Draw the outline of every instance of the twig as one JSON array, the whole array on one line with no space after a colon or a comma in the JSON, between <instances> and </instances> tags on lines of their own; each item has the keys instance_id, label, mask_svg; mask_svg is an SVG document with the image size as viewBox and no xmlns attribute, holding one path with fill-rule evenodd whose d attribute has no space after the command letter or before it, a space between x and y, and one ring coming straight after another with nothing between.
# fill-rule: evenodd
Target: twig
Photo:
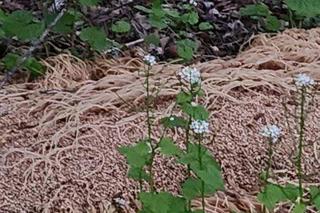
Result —
<instances>
[{"instance_id":1,"label":"twig","mask_svg":"<svg viewBox=\"0 0 320 213\"><path fill-rule=\"evenodd\" d=\"M128 48L140 43L144 42L144 39L140 39L130 42L129 42L124 45Z\"/></svg>"},{"instance_id":2,"label":"twig","mask_svg":"<svg viewBox=\"0 0 320 213\"><path fill-rule=\"evenodd\" d=\"M17 71L24 63L26 60L32 56L32 54L44 40L47 36L51 30L63 16L66 10L64 9L59 12L59 13L46 29L42 34L38 40L34 41L27 51L23 54L22 58L17 62L16 66L7 72L6 73L4 79L1 80L0 87L1 88L10 80Z\"/></svg>"}]
</instances>

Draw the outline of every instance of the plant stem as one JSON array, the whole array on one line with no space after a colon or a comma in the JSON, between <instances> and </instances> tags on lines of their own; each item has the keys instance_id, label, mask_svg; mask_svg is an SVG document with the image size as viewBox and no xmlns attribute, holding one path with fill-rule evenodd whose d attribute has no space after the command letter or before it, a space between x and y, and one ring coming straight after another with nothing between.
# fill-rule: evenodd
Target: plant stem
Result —
<instances>
[{"instance_id":1,"label":"plant stem","mask_svg":"<svg viewBox=\"0 0 320 213\"><path fill-rule=\"evenodd\" d=\"M268 180L270 175L270 171L272 164L273 147L273 143L272 138L269 138L268 156L268 162L266 170L266 174L264 182L264 187L268 182ZM266 207L267 206L263 205L263 209L262 212L265 213L266 213Z\"/></svg>"},{"instance_id":2,"label":"plant stem","mask_svg":"<svg viewBox=\"0 0 320 213\"><path fill-rule=\"evenodd\" d=\"M190 129L191 121L192 119L190 115L189 117L186 130L186 137L185 141L186 151L188 154L189 150L189 139ZM191 175L190 163L189 165L188 163L187 168L187 177L189 178ZM187 208L190 212L191 210L191 200L189 200L188 203L188 208Z\"/></svg>"},{"instance_id":3,"label":"plant stem","mask_svg":"<svg viewBox=\"0 0 320 213\"><path fill-rule=\"evenodd\" d=\"M265 184L267 183L270 175L270 171L272 164L273 147L273 142L271 137L269 140L268 156L268 162L266 170Z\"/></svg>"},{"instance_id":4,"label":"plant stem","mask_svg":"<svg viewBox=\"0 0 320 213\"><path fill-rule=\"evenodd\" d=\"M302 180L302 157L303 145L304 137L305 119L305 111L304 107L306 99L305 95L306 89L305 87L302 87L301 92L300 110L299 129L299 137L298 154L297 163L298 171L299 187L299 194L301 199L303 195Z\"/></svg>"},{"instance_id":5,"label":"plant stem","mask_svg":"<svg viewBox=\"0 0 320 213\"><path fill-rule=\"evenodd\" d=\"M185 141L186 151L188 154L189 150L189 144L190 130L190 126L192 121L192 117L190 115L188 118L188 121L186 129L186 134ZM190 105L193 100L193 95L194 97L193 90L193 86L194 85L190 84L190 91L189 91L192 97L191 102L190 100ZM188 164L187 167L187 171L188 179L191 175L191 173L190 164ZM188 210L192 211L191 210L191 202L189 199L188 204Z\"/></svg>"},{"instance_id":6,"label":"plant stem","mask_svg":"<svg viewBox=\"0 0 320 213\"><path fill-rule=\"evenodd\" d=\"M141 175L142 171L141 170L143 169L141 169L139 175L139 189L141 193L142 191L142 173Z\"/></svg>"},{"instance_id":7,"label":"plant stem","mask_svg":"<svg viewBox=\"0 0 320 213\"><path fill-rule=\"evenodd\" d=\"M198 143L198 157L200 170L202 170L202 160L201 145L201 141L202 137L200 135ZM201 193L202 209L204 213L205 213L205 206L204 191L204 182L205 181L201 180Z\"/></svg>"},{"instance_id":8,"label":"plant stem","mask_svg":"<svg viewBox=\"0 0 320 213\"><path fill-rule=\"evenodd\" d=\"M147 109L146 108L147 118L147 132L148 142L150 143L151 151L151 156L149 168L149 173L150 177L149 184L151 193L152 192L154 192L154 185L153 174L153 170L152 170L155 152L155 148L153 146L151 137L152 131L151 114L150 97L151 99L150 92L150 81L149 83L150 71L151 67L149 65L148 68L146 70L146 93L147 93L145 102Z\"/></svg>"}]
</instances>

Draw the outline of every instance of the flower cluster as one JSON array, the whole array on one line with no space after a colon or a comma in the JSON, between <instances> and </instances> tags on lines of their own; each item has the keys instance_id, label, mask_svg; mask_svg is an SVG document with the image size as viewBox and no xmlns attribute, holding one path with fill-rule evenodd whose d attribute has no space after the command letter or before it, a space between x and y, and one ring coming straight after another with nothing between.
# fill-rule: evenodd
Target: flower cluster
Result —
<instances>
[{"instance_id":1,"label":"flower cluster","mask_svg":"<svg viewBox=\"0 0 320 213\"><path fill-rule=\"evenodd\" d=\"M298 74L295 79L295 82L296 86L301 87L305 87L313 85L315 83L313 79L309 76L303 73L304 74Z\"/></svg>"},{"instance_id":2,"label":"flower cluster","mask_svg":"<svg viewBox=\"0 0 320 213\"><path fill-rule=\"evenodd\" d=\"M272 140L273 144L274 143L277 141L281 134L281 128L277 127L279 126L273 125L266 125L262 130L261 135L267 137Z\"/></svg>"},{"instance_id":3,"label":"flower cluster","mask_svg":"<svg viewBox=\"0 0 320 213\"><path fill-rule=\"evenodd\" d=\"M151 66L152 66L156 64L156 60L155 56L154 56L150 54L147 55L143 57L145 58L143 59L145 63Z\"/></svg>"},{"instance_id":4,"label":"flower cluster","mask_svg":"<svg viewBox=\"0 0 320 213\"><path fill-rule=\"evenodd\" d=\"M207 121L201 120L196 120L191 123L190 127L195 133L200 134L209 132L209 123Z\"/></svg>"},{"instance_id":5,"label":"flower cluster","mask_svg":"<svg viewBox=\"0 0 320 213\"><path fill-rule=\"evenodd\" d=\"M190 67L184 67L179 74L181 78L187 82L192 83L190 84L200 83L201 81L200 71L198 69Z\"/></svg>"}]
</instances>

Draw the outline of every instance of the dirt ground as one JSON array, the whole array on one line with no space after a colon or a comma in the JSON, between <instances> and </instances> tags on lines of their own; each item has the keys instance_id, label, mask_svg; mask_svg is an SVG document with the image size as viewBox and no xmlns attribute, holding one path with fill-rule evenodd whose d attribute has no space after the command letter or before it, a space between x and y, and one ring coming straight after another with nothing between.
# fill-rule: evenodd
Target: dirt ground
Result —
<instances>
[{"instance_id":1,"label":"dirt ground","mask_svg":"<svg viewBox=\"0 0 320 213\"><path fill-rule=\"evenodd\" d=\"M138 207L134 197L139 185L126 177L127 167L124 159L117 151L118 147L131 144L143 137L145 130L145 114L141 104L144 97L143 80L138 71L144 66L139 58L125 58L118 60L108 60L101 58L94 62L85 62L68 55L59 55L43 62L48 68L48 72L44 78L36 82L16 84L0 90L0 212L116 212L114 205L114 198L123 197L127 203L123 212L133 212ZM301 72L310 74L317 82L320 78L320 29L307 30L287 30L273 37L264 34L256 37L250 42L250 48L241 52L236 58L229 60L219 59L195 65L201 70L206 97L204 101L211 114L210 134L206 138L206 146L210 149L221 165L226 185L226 192L220 192L215 196L206 200L209 212L260 212L260 206L254 197L259 189L259 174L266 164L267 145L264 138L259 134L261 128L268 123L275 123L285 130L275 150L273 165L274 181L282 183L297 183L294 167L295 134L291 131L295 120L288 115L294 111L293 97L295 89L292 77ZM304 149L303 169L308 178L305 185L320 184L320 143L318 139L320 113L317 96L310 107L306 131L306 145ZM160 64L154 67L152 84L161 87L155 110L156 122L163 116L172 113L174 96L178 91L178 81L175 74L180 71L181 65ZM179 193L179 185L184 179L186 171L172 160L159 155L155 165L157 188ZM180 131L168 133L180 143ZM162 128L155 127L155 138L159 137ZM284 204L277 212L289 212ZM194 201L194 207L200 206L198 201ZM310 208L309 212L316 212Z\"/></svg>"}]
</instances>

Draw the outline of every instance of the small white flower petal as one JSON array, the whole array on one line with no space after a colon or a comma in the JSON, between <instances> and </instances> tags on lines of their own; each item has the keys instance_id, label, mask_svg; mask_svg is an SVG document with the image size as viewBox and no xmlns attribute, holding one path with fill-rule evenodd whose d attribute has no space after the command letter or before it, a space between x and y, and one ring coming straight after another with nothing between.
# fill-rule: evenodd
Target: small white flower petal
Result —
<instances>
[{"instance_id":1,"label":"small white flower petal","mask_svg":"<svg viewBox=\"0 0 320 213\"><path fill-rule=\"evenodd\" d=\"M200 134L209 132L209 123L207 121L199 120L195 120L194 122L193 120L190 126L190 127L195 133Z\"/></svg>"},{"instance_id":2,"label":"small white flower petal","mask_svg":"<svg viewBox=\"0 0 320 213\"><path fill-rule=\"evenodd\" d=\"M143 57L145 58L143 59L145 63L151 66L152 66L156 64L156 57L150 54L147 55Z\"/></svg>"},{"instance_id":3,"label":"small white flower petal","mask_svg":"<svg viewBox=\"0 0 320 213\"><path fill-rule=\"evenodd\" d=\"M302 74L298 74L295 79L295 82L296 86L301 87L305 87L313 85L315 83L313 79L309 76L303 73Z\"/></svg>"},{"instance_id":4,"label":"small white flower petal","mask_svg":"<svg viewBox=\"0 0 320 213\"><path fill-rule=\"evenodd\" d=\"M184 67L179 74L182 79L187 82L192 84L199 83L201 82L201 78L199 70L195 68L189 67Z\"/></svg>"},{"instance_id":5,"label":"small white flower petal","mask_svg":"<svg viewBox=\"0 0 320 213\"><path fill-rule=\"evenodd\" d=\"M268 138L272 140L273 143L275 143L278 139L280 137L282 129L275 125L267 125L264 127L263 128L261 132L261 135Z\"/></svg>"}]
</instances>

